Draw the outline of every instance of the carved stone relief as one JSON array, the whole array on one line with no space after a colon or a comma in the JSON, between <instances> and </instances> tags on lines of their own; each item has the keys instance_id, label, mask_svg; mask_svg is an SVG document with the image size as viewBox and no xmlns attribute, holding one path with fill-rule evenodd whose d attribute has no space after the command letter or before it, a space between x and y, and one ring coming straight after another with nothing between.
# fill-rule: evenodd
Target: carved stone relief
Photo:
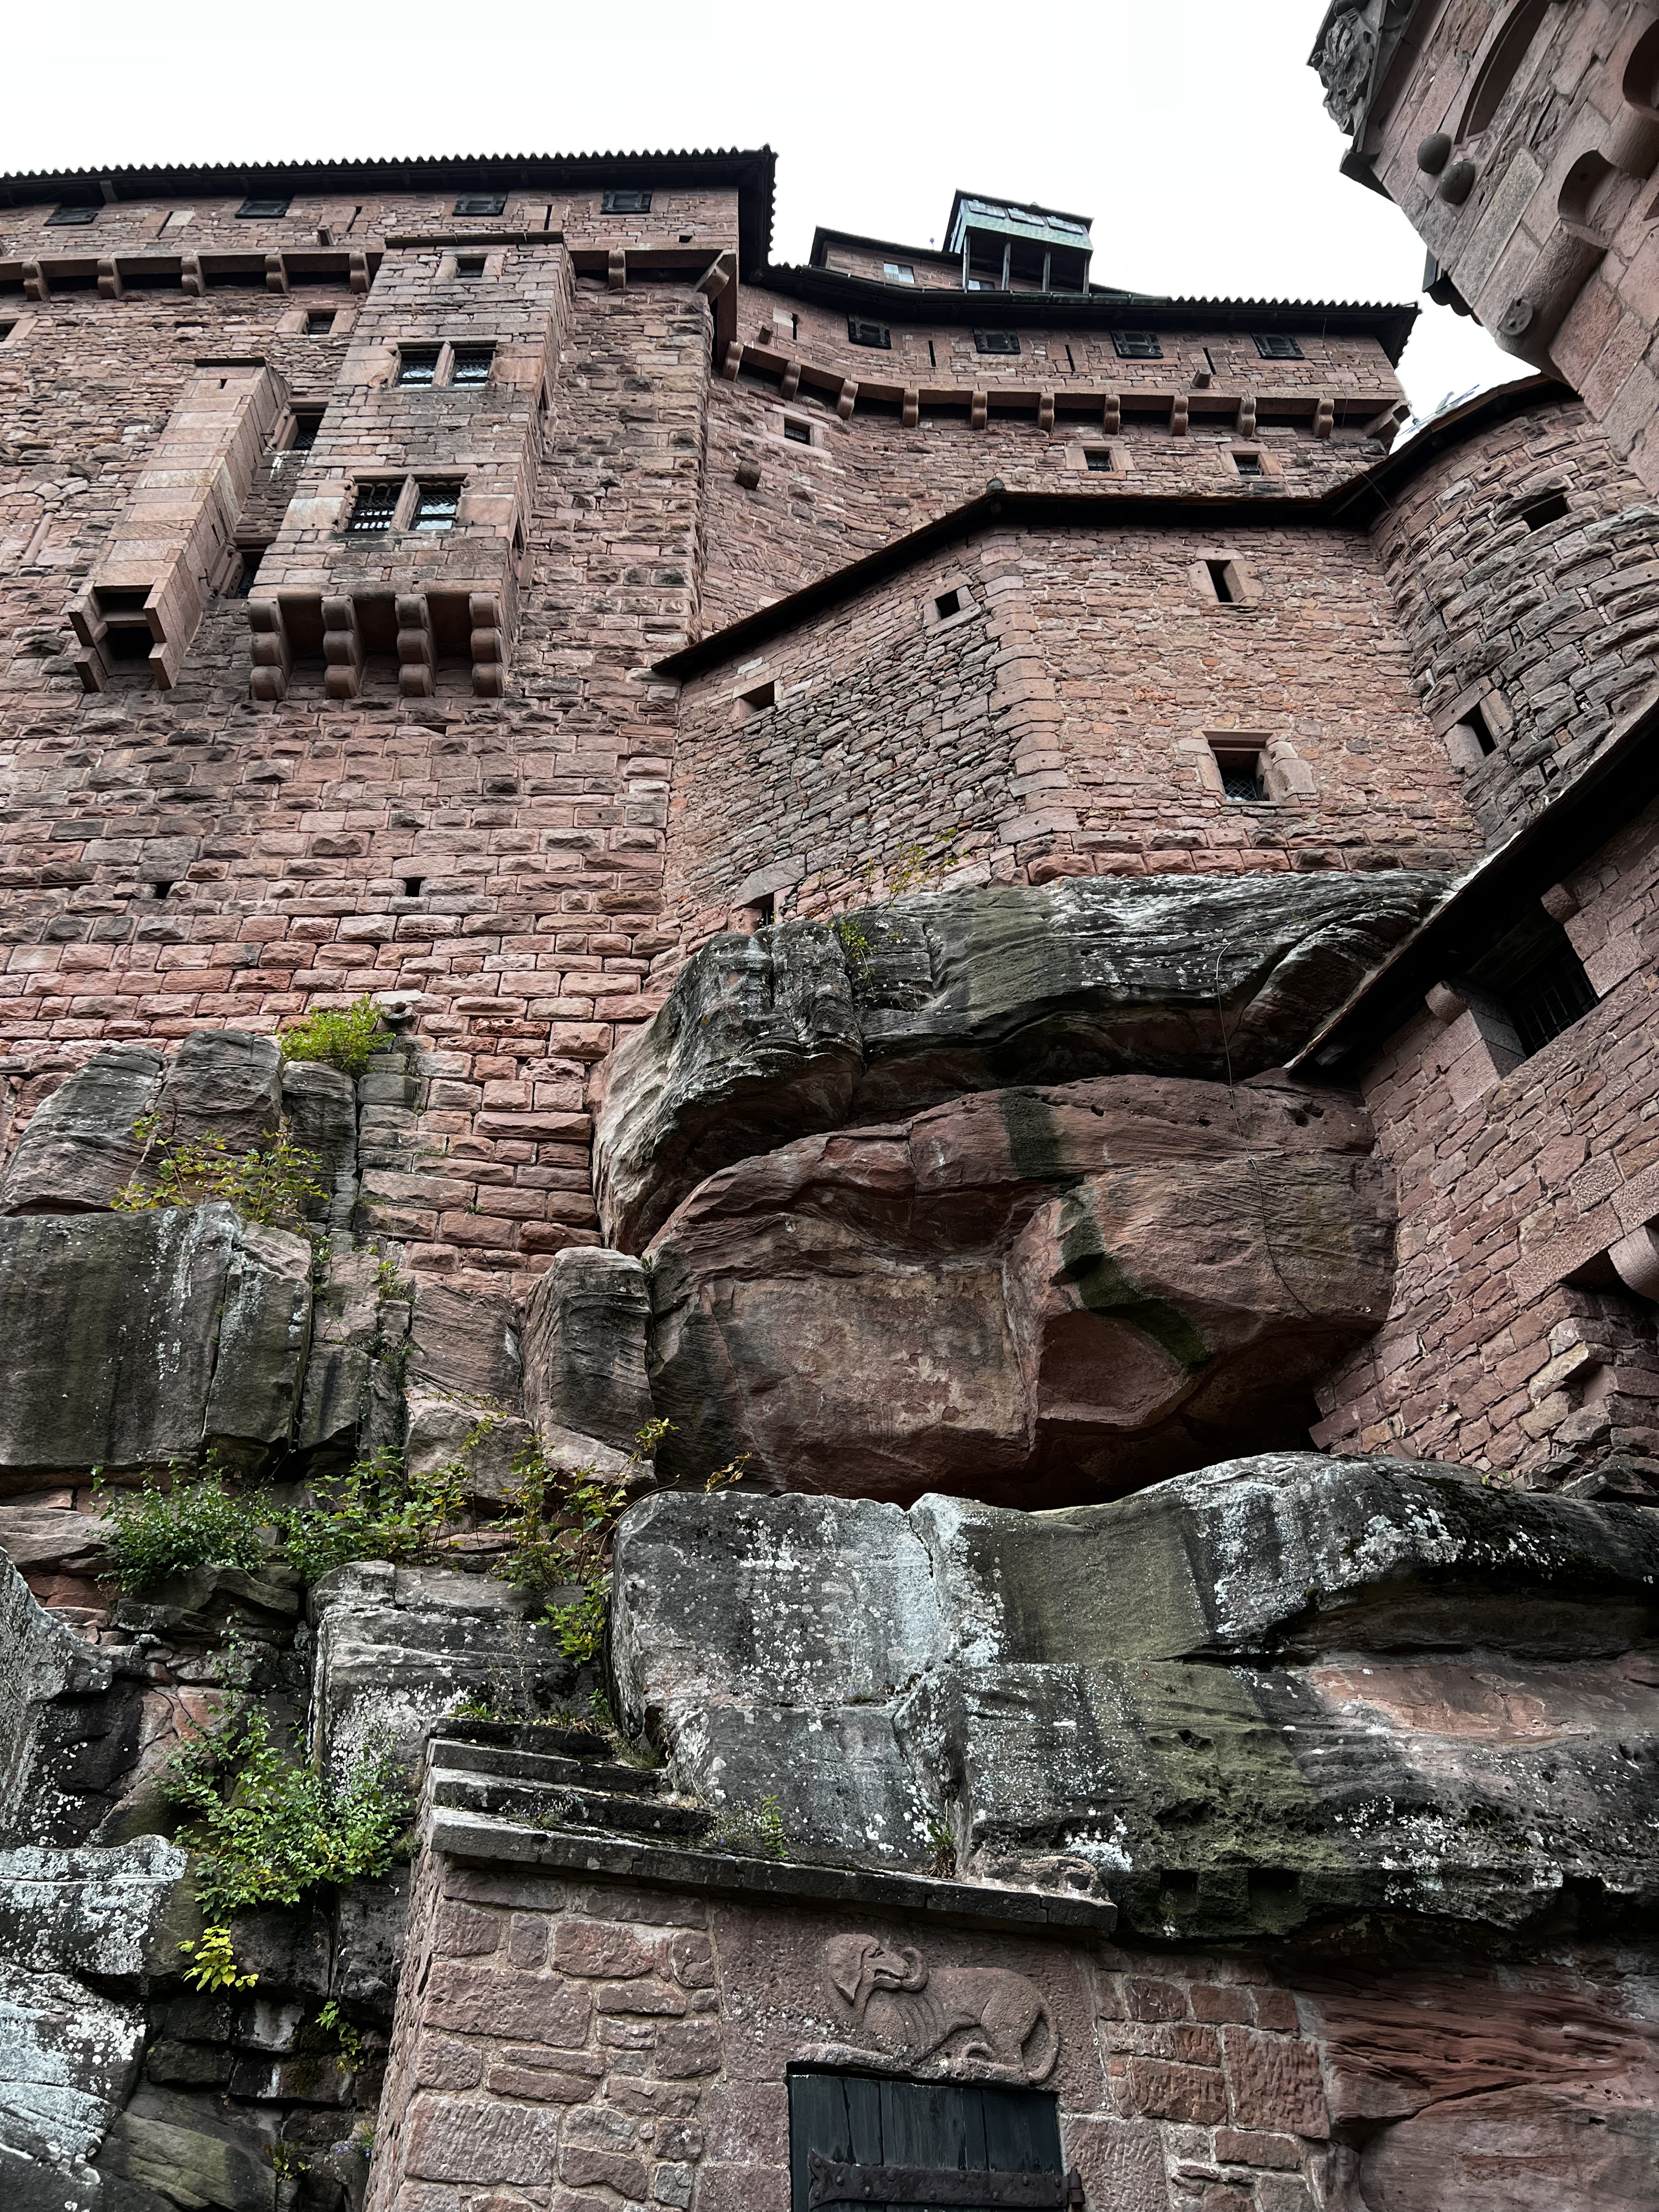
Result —
<instances>
[{"instance_id":1,"label":"carved stone relief","mask_svg":"<svg viewBox=\"0 0 1659 2212\"><path fill-rule=\"evenodd\" d=\"M849 1933L833 1937L824 1945L823 1961L829 1985L849 2019L852 2032L884 2053L913 2064L942 2053L949 2063L991 2065L1034 2084L1047 2079L1059 2057L1060 2033L1044 1996L1027 1977L1006 1968L945 1967L930 1970L915 1948L890 1947L873 1934Z\"/></svg>"},{"instance_id":2,"label":"carved stone relief","mask_svg":"<svg viewBox=\"0 0 1659 2212\"><path fill-rule=\"evenodd\" d=\"M1377 50L1377 34L1364 14L1364 0L1336 0L1322 29L1317 51L1316 69L1326 90L1325 109L1341 129L1352 134L1362 111Z\"/></svg>"}]
</instances>

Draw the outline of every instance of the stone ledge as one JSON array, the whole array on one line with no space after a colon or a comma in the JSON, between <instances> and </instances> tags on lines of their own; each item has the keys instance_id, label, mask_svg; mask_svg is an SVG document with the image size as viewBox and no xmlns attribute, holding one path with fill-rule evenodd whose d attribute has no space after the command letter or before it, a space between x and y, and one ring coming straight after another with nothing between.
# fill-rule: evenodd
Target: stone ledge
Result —
<instances>
[{"instance_id":1,"label":"stone ledge","mask_svg":"<svg viewBox=\"0 0 1659 2212\"><path fill-rule=\"evenodd\" d=\"M597 1875L658 1887L749 1899L858 1903L925 1915L940 1921L963 1920L1012 1929L1066 1929L1109 1935L1117 1925L1117 1908L1106 1900L813 1863L739 1859L726 1854L682 1850L614 1838L538 1830L501 1820L436 1808L426 1838L433 1851L468 1862L509 1863L578 1875Z\"/></svg>"}]
</instances>

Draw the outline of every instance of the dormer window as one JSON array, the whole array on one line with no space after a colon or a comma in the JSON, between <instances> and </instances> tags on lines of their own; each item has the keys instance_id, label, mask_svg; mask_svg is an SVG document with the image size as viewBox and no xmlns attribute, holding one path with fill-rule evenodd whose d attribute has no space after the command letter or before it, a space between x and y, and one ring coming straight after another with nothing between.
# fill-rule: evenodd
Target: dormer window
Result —
<instances>
[{"instance_id":1,"label":"dormer window","mask_svg":"<svg viewBox=\"0 0 1659 2212\"><path fill-rule=\"evenodd\" d=\"M890 327L885 324L873 319L849 317L848 324L848 342L854 345L881 349L890 349L891 342Z\"/></svg>"},{"instance_id":2,"label":"dormer window","mask_svg":"<svg viewBox=\"0 0 1659 2212\"><path fill-rule=\"evenodd\" d=\"M98 210L94 206L59 206L46 219L46 227L90 227L97 222Z\"/></svg>"},{"instance_id":3,"label":"dormer window","mask_svg":"<svg viewBox=\"0 0 1659 2212\"><path fill-rule=\"evenodd\" d=\"M502 216L506 204L506 193L464 194L455 201L453 213L458 216L487 217Z\"/></svg>"},{"instance_id":4,"label":"dormer window","mask_svg":"<svg viewBox=\"0 0 1659 2212\"><path fill-rule=\"evenodd\" d=\"M651 211L653 194L650 190L627 188L604 191L601 198L601 212L606 214L647 214Z\"/></svg>"},{"instance_id":5,"label":"dormer window","mask_svg":"<svg viewBox=\"0 0 1659 2212\"><path fill-rule=\"evenodd\" d=\"M1273 360L1299 361L1304 358L1300 345L1294 337L1281 332L1255 333L1255 343L1259 355L1262 359Z\"/></svg>"},{"instance_id":6,"label":"dormer window","mask_svg":"<svg viewBox=\"0 0 1659 2212\"><path fill-rule=\"evenodd\" d=\"M288 216L290 203L289 197L248 198L236 210L237 219L279 219Z\"/></svg>"},{"instance_id":7,"label":"dormer window","mask_svg":"<svg viewBox=\"0 0 1659 2212\"><path fill-rule=\"evenodd\" d=\"M1112 333L1115 349L1119 358L1160 360L1164 357L1157 333L1149 331L1115 330Z\"/></svg>"}]
</instances>

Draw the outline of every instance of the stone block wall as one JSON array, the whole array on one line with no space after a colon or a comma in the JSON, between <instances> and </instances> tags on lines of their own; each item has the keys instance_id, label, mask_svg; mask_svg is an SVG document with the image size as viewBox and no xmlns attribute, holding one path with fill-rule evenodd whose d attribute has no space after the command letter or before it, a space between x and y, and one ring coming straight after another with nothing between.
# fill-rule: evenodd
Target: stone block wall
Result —
<instances>
[{"instance_id":1,"label":"stone block wall","mask_svg":"<svg viewBox=\"0 0 1659 2212\"><path fill-rule=\"evenodd\" d=\"M1572 1468L1574 1454L1659 1449L1659 1365L1650 1292L1632 1288L1607 1255L1659 1214L1659 1126L1655 1118L1654 953L1659 950L1659 810L1650 808L1566 884L1566 929L1601 999L1595 1007L1510 1073L1501 1073L1467 1012L1446 1026L1427 1009L1363 1071L1362 1087L1400 1181L1399 1268L1389 1318L1374 1340L1317 1395L1325 1417L1312 1434L1325 1449L1376 1449L1409 1457L1441 1456L1530 1476Z\"/></svg>"}]
</instances>

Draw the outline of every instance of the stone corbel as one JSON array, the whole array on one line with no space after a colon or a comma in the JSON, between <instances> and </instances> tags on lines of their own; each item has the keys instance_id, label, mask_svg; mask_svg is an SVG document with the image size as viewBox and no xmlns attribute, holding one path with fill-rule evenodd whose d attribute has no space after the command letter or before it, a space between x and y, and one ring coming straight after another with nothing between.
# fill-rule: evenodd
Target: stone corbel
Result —
<instances>
[{"instance_id":1,"label":"stone corbel","mask_svg":"<svg viewBox=\"0 0 1659 2212\"><path fill-rule=\"evenodd\" d=\"M1609 1247L1607 1255L1623 1284L1647 1300L1659 1302L1659 1236L1652 1221L1639 1225Z\"/></svg>"},{"instance_id":2,"label":"stone corbel","mask_svg":"<svg viewBox=\"0 0 1659 2212\"><path fill-rule=\"evenodd\" d=\"M349 252L349 286L354 294L367 294L370 288L370 278L366 250L354 249Z\"/></svg>"},{"instance_id":3,"label":"stone corbel","mask_svg":"<svg viewBox=\"0 0 1659 2212\"><path fill-rule=\"evenodd\" d=\"M1256 401L1255 394L1251 393L1241 398L1236 419L1236 434L1240 439L1253 440L1256 434Z\"/></svg>"},{"instance_id":4,"label":"stone corbel","mask_svg":"<svg viewBox=\"0 0 1659 2212\"><path fill-rule=\"evenodd\" d=\"M698 281L694 289L712 300L726 290L732 280L731 272L725 264L723 258L714 261Z\"/></svg>"},{"instance_id":5,"label":"stone corbel","mask_svg":"<svg viewBox=\"0 0 1659 2212\"><path fill-rule=\"evenodd\" d=\"M195 297L205 296L207 286L199 253L185 252L180 256L180 276L181 289L185 295Z\"/></svg>"},{"instance_id":6,"label":"stone corbel","mask_svg":"<svg viewBox=\"0 0 1659 2212\"><path fill-rule=\"evenodd\" d=\"M25 296L31 301L44 301L50 297L49 283L42 264L39 260L24 260L21 264Z\"/></svg>"},{"instance_id":7,"label":"stone corbel","mask_svg":"<svg viewBox=\"0 0 1659 2212\"><path fill-rule=\"evenodd\" d=\"M1268 798L1274 800L1316 795L1316 788L1310 767L1299 757L1291 739L1276 737L1269 741L1265 750L1262 780Z\"/></svg>"},{"instance_id":8,"label":"stone corbel","mask_svg":"<svg viewBox=\"0 0 1659 2212\"><path fill-rule=\"evenodd\" d=\"M1316 402L1312 424L1312 434L1317 441L1328 441L1332 436L1334 425L1334 401L1328 396L1321 396Z\"/></svg>"},{"instance_id":9,"label":"stone corbel","mask_svg":"<svg viewBox=\"0 0 1659 2212\"><path fill-rule=\"evenodd\" d=\"M291 665L290 651L279 604L274 599L249 599L246 606L252 637L252 659L251 694L255 700L269 702L281 702L286 696Z\"/></svg>"},{"instance_id":10,"label":"stone corbel","mask_svg":"<svg viewBox=\"0 0 1659 2212\"><path fill-rule=\"evenodd\" d=\"M118 261L113 256L100 257L97 264L97 289L100 297L117 301L124 296L124 288Z\"/></svg>"},{"instance_id":11,"label":"stone corbel","mask_svg":"<svg viewBox=\"0 0 1659 2212\"><path fill-rule=\"evenodd\" d=\"M1055 394L1052 390L1039 392L1037 417L1039 431L1050 434L1054 428L1055 409Z\"/></svg>"},{"instance_id":12,"label":"stone corbel","mask_svg":"<svg viewBox=\"0 0 1659 2212\"><path fill-rule=\"evenodd\" d=\"M733 339L726 347L721 364L721 376L727 380L737 380L742 364L744 350L741 342Z\"/></svg>"},{"instance_id":13,"label":"stone corbel","mask_svg":"<svg viewBox=\"0 0 1659 2212\"><path fill-rule=\"evenodd\" d=\"M787 403L793 400L799 392L802 365L799 359L793 359L787 363L780 385L781 398Z\"/></svg>"},{"instance_id":14,"label":"stone corbel","mask_svg":"<svg viewBox=\"0 0 1659 2212\"><path fill-rule=\"evenodd\" d=\"M738 459L735 471L736 480L741 487L750 489L757 488L761 479L761 464L754 456L744 456Z\"/></svg>"},{"instance_id":15,"label":"stone corbel","mask_svg":"<svg viewBox=\"0 0 1659 2212\"><path fill-rule=\"evenodd\" d=\"M1182 392L1175 395L1172 400L1170 428L1172 437L1184 437L1188 433L1189 418L1188 394Z\"/></svg>"},{"instance_id":16,"label":"stone corbel","mask_svg":"<svg viewBox=\"0 0 1659 2212\"><path fill-rule=\"evenodd\" d=\"M1464 982L1446 981L1431 986L1425 1000L1432 1016L1449 1031L1463 1024L1468 1034L1452 1041L1455 1054L1447 1067L1455 1101L1461 1109L1468 1109L1525 1058L1519 1037L1498 1003Z\"/></svg>"},{"instance_id":17,"label":"stone corbel","mask_svg":"<svg viewBox=\"0 0 1659 2212\"><path fill-rule=\"evenodd\" d=\"M1102 427L1105 435L1115 436L1121 433L1121 408L1120 393L1110 392L1104 395L1103 404Z\"/></svg>"},{"instance_id":18,"label":"stone corbel","mask_svg":"<svg viewBox=\"0 0 1659 2212\"><path fill-rule=\"evenodd\" d=\"M848 378L843 380L836 404L837 415L843 422L850 419L854 410L860 388L857 379Z\"/></svg>"},{"instance_id":19,"label":"stone corbel","mask_svg":"<svg viewBox=\"0 0 1659 2212\"><path fill-rule=\"evenodd\" d=\"M1390 448L1405 421L1408 419L1410 411L1408 404L1403 400L1396 403L1366 423L1364 432L1366 437L1380 444L1386 449Z\"/></svg>"},{"instance_id":20,"label":"stone corbel","mask_svg":"<svg viewBox=\"0 0 1659 2212\"><path fill-rule=\"evenodd\" d=\"M279 252L267 252L264 258L266 287L269 291L284 296L289 295L290 288L283 255Z\"/></svg>"},{"instance_id":21,"label":"stone corbel","mask_svg":"<svg viewBox=\"0 0 1659 2212\"><path fill-rule=\"evenodd\" d=\"M1540 896L1540 903L1547 915L1564 926L1581 911L1581 901L1566 883L1558 883L1547 888Z\"/></svg>"},{"instance_id":22,"label":"stone corbel","mask_svg":"<svg viewBox=\"0 0 1659 2212\"><path fill-rule=\"evenodd\" d=\"M343 701L357 697L361 691L363 653L354 602L349 596L324 598L322 605L324 658L325 665L325 689L328 698Z\"/></svg>"},{"instance_id":23,"label":"stone corbel","mask_svg":"<svg viewBox=\"0 0 1659 2212\"><path fill-rule=\"evenodd\" d=\"M915 429L919 422L919 387L908 386L903 389L902 403L902 427L907 429Z\"/></svg>"},{"instance_id":24,"label":"stone corbel","mask_svg":"<svg viewBox=\"0 0 1659 2212\"><path fill-rule=\"evenodd\" d=\"M625 290L627 283L627 256L625 248L613 247L609 251L607 264L607 281L609 291L617 292Z\"/></svg>"},{"instance_id":25,"label":"stone corbel","mask_svg":"<svg viewBox=\"0 0 1659 2212\"><path fill-rule=\"evenodd\" d=\"M491 593L473 593L469 596L469 616L471 625L470 645L474 695L483 697L501 697L505 692L506 641L500 605Z\"/></svg>"},{"instance_id":26,"label":"stone corbel","mask_svg":"<svg viewBox=\"0 0 1659 2212\"><path fill-rule=\"evenodd\" d=\"M986 428L988 410L988 394L985 390L972 392L970 401L970 427L975 430L982 430Z\"/></svg>"},{"instance_id":27,"label":"stone corbel","mask_svg":"<svg viewBox=\"0 0 1659 2212\"><path fill-rule=\"evenodd\" d=\"M429 697L434 693L435 656L428 606L423 594L398 594L395 599L399 694L405 697Z\"/></svg>"}]
</instances>

